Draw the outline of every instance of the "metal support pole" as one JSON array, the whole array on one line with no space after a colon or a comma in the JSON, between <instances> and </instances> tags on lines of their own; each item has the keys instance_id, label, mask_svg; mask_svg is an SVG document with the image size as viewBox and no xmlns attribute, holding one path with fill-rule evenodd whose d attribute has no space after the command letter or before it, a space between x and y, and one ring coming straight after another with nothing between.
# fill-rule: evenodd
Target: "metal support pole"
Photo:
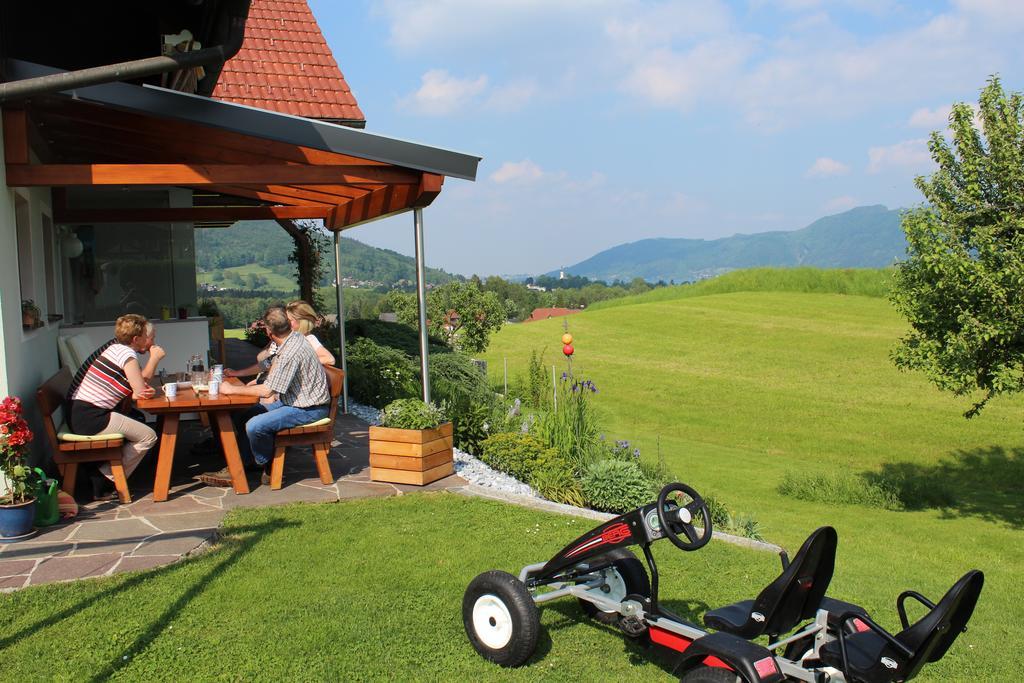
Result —
<instances>
[{"instance_id":1,"label":"metal support pole","mask_svg":"<svg viewBox=\"0 0 1024 683\"><path fill-rule=\"evenodd\" d=\"M341 361L340 367L345 374L343 379L342 412L348 414L348 381L345 348L345 341L343 295L342 281L341 258L340 231L334 231L335 272L336 286L337 315L339 346L339 353Z\"/></svg>"},{"instance_id":2,"label":"metal support pole","mask_svg":"<svg viewBox=\"0 0 1024 683\"><path fill-rule=\"evenodd\" d=\"M425 269L422 208L414 208L414 225L416 260L416 278L419 319L420 353L420 361L422 381L422 397L425 403L430 401L427 318L426 308Z\"/></svg>"}]
</instances>

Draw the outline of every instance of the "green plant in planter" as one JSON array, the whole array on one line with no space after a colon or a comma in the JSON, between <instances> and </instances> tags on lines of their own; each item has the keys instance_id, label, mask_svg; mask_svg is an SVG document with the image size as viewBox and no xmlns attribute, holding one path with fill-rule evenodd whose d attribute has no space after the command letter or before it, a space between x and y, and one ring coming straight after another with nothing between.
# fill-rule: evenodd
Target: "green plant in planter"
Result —
<instances>
[{"instance_id":1,"label":"green plant in planter","mask_svg":"<svg viewBox=\"0 0 1024 683\"><path fill-rule=\"evenodd\" d=\"M20 399L13 397L6 397L0 405L0 474L6 479L7 491L0 501L4 505L14 505L28 502L33 499L34 483L34 475L26 460L28 446L33 436L22 416L22 408Z\"/></svg>"},{"instance_id":2,"label":"green plant in planter","mask_svg":"<svg viewBox=\"0 0 1024 683\"><path fill-rule=\"evenodd\" d=\"M39 307L30 299L26 299L21 302L23 321L23 327L33 328L38 326L42 317L42 313Z\"/></svg>"},{"instance_id":3,"label":"green plant in planter","mask_svg":"<svg viewBox=\"0 0 1024 683\"><path fill-rule=\"evenodd\" d=\"M385 407L381 415L381 426L390 428L419 430L424 429L434 429L449 420L444 408L431 403L426 403L419 399L399 399L392 402Z\"/></svg>"}]
</instances>

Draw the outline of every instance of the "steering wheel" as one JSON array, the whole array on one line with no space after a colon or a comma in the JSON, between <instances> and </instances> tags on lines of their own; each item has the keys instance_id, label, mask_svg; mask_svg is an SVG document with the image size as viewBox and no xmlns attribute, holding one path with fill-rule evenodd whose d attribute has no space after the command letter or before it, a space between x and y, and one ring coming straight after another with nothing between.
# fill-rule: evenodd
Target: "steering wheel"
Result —
<instances>
[{"instance_id":1,"label":"steering wheel","mask_svg":"<svg viewBox=\"0 0 1024 683\"><path fill-rule=\"evenodd\" d=\"M681 550L688 551L698 550L709 542L712 536L712 525L709 510L700 495L693 488L681 483L672 483L663 487L658 496L656 506L660 526L666 537ZM699 516L702 529L700 535L692 522ZM675 493L685 494L670 501L669 496ZM681 539L676 527L680 529L686 540Z\"/></svg>"}]
</instances>

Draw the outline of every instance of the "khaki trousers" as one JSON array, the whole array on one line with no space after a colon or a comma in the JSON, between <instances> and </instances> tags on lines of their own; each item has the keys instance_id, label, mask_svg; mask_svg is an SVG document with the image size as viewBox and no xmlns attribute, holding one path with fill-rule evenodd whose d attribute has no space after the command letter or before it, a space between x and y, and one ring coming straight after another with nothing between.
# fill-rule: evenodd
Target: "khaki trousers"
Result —
<instances>
[{"instance_id":1,"label":"khaki trousers","mask_svg":"<svg viewBox=\"0 0 1024 683\"><path fill-rule=\"evenodd\" d=\"M111 432L124 434L124 443L122 447L123 466L125 471L125 476L129 477L149 450L154 446L157 440L157 435L155 431L144 423L138 421L116 412L112 412L107 426L104 432L111 433ZM112 475L109 464L105 463L99 469L103 475L112 480Z\"/></svg>"}]
</instances>

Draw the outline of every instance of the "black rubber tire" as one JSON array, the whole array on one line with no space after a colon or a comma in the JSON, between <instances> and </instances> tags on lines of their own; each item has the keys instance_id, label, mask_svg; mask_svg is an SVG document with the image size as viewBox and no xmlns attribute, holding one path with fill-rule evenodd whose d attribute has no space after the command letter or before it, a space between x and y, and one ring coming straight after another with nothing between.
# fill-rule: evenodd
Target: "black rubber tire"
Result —
<instances>
[{"instance_id":1,"label":"black rubber tire","mask_svg":"<svg viewBox=\"0 0 1024 683\"><path fill-rule=\"evenodd\" d=\"M718 667L700 666L685 673L680 679L680 683L742 683L742 678L733 671Z\"/></svg>"},{"instance_id":2,"label":"black rubber tire","mask_svg":"<svg viewBox=\"0 0 1024 683\"><path fill-rule=\"evenodd\" d=\"M519 579L509 573L493 570L479 575L470 583L465 592L462 607L464 627L471 643L478 653L486 659L505 667L515 667L524 663L535 652L540 626L538 610L529 591Z\"/></svg>"},{"instance_id":3,"label":"black rubber tire","mask_svg":"<svg viewBox=\"0 0 1024 683\"><path fill-rule=\"evenodd\" d=\"M587 562L592 565L599 563L611 562L613 568L618 574L625 586L625 595L633 594L649 598L651 594L651 586L644 564L629 550L625 548L619 548L595 557ZM607 625L617 625L621 615L616 612L604 612L592 603L578 598L579 605L585 616Z\"/></svg>"}]
</instances>

